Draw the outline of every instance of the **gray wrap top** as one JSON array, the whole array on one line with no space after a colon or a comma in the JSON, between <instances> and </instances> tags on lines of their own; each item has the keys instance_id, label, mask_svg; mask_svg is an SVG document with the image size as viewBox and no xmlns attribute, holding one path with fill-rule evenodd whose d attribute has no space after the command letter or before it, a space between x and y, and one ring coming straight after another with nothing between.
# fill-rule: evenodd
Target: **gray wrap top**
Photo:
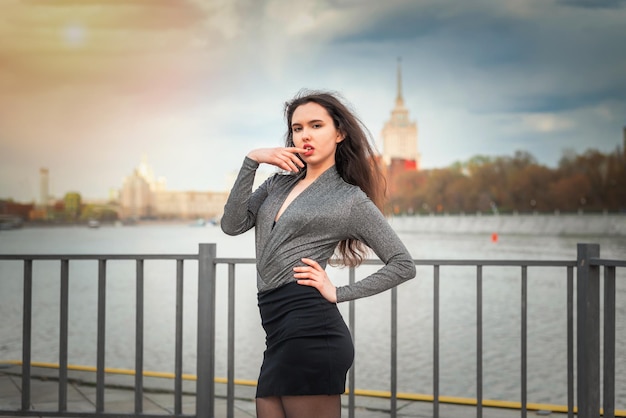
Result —
<instances>
[{"instance_id":1,"label":"gray wrap top","mask_svg":"<svg viewBox=\"0 0 626 418\"><path fill-rule=\"evenodd\" d=\"M346 183L339 175L335 166L328 169L294 199L275 223L276 215L290 192L304 174L274 174L253 192L253 182L259 163L246 157L225 206L220 228L228 235L242 234L255 226L257 286L259 292L273 289L296 280L293 276L293 267L303 264L301 258L314 258L324 269L333 254L338 243L345 239L357 239L372 249L385 265L377 271L351 285L337 287L337 301L342 302L376 294L393 287L415 276L415 267L412 257L380 211L359 187Z\"/></svg>"}]
</instances>

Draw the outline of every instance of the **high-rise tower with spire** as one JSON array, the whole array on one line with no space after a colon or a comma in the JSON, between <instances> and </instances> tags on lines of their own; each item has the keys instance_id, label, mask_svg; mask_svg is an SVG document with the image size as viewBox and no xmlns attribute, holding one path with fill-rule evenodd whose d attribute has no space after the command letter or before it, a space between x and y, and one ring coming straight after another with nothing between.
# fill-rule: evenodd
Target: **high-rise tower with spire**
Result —
<instances>
[{"instance_id":1,"label":"high-rise tower with spire","mask_svg":"<svg viewBox=\"0 0 626 418\"><path fill-rule=\"evenodd\" d=\"M397 94L395 106L391 113L391 118L385 124L381 133L383 145L383 158L385 165L389 166L401 164L408 169L419 169L418 135L418 131L416 122L409 119L409 114L408 110L405 106L402 91L401 61L398 58L397 81Z\"/></svg>"}]
</instances>

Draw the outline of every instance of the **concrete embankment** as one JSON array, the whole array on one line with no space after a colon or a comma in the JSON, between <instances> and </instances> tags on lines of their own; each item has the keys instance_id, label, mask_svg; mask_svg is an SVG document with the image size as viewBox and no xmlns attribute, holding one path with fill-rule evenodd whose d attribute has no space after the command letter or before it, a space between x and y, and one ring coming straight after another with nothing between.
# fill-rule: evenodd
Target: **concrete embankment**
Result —
<instances>
[{"instance_id":1,"label":"concrete embankment","mask_svg":"<svg viewBox=\"0 0 626 418\"><path fill-rule=\"evenodd\" d=\"M626 214L564 214L482 215L426 215L395 217L390 220L396 230L401 231L443 233L491 233L496 232L501 233L531 235L584 236L626 236Z\"/></svg>"}]
</instances>

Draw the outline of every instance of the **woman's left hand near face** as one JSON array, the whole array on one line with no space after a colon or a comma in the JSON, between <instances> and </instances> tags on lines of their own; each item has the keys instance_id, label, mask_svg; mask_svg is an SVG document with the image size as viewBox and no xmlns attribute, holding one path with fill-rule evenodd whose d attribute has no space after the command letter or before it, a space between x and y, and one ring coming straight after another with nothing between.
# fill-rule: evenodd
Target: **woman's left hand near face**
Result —
<instances>
[{"instance_id":1,"label":"woman's left hand near face","mask_svg":"<svg viewBox=\"0 0 626 418\"><path fill-rule=\"evenodd\" d=\"M324 269L314 260L307 258L302 258L301 261L307 265L305 266L298 266L293 269L295 273L294 276L297 280L297 284L315 287L324 298L333 303L337 303L336 288L329 279Z\"/></svg>"}]
</instances>

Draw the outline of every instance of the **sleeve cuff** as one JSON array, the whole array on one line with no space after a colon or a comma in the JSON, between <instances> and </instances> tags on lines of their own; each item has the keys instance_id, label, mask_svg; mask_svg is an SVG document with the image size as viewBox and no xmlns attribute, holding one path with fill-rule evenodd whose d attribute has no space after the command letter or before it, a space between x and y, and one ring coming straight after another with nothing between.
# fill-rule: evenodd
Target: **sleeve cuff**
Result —
<instances>
[{"instance_id":1,"label":"sleeve cuff","mask_svg":"<svg viewBox=\"0 0 626 418\"><path fill-rule=\"evenodd\" d=\"M252 159L247 156L245 156L243 166L249 168L254 169L258 168L260 164L256 161Z\"/></svg>"}]
</instances>

